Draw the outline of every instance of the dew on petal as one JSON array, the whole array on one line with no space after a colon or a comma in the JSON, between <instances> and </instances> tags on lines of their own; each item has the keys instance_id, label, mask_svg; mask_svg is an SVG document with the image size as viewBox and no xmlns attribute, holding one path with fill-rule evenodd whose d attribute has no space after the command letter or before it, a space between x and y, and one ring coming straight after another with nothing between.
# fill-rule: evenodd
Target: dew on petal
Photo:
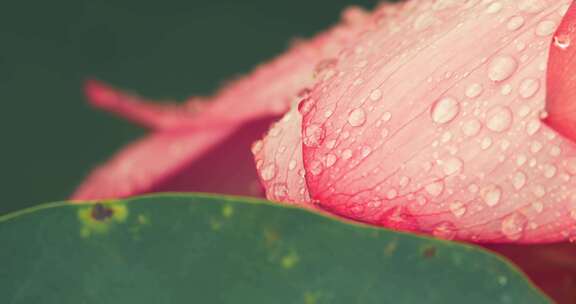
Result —
<instances>
[{"instance_id":1,"label":"dew on petal","mask_svg":"<svg viewBox=\"0 0 576 304\"><path fill-rule=\"evenodd\" d=\"M491 109L487 114L487 118L486 125L489 130L500 133L507 130L511 126L513 118L513 114L509 108L504 106L498 106Z\"/></svg>"},{"instance_id":2,"label":"dew on petal","mask_svg":"<svg viewBox=\"0 0 576 304\"><path fill-rule=\"evenodd\" d=\"M271 163L273 164L269 164L263 167L260 173L261 175L262 180L267 181L271 180L275 177L277 169L275 164Z\"/></svg>"},{"instance_id":3,"label":"dew on petal","mask_svg":"<svg viewBox=\"0 0 576 304\"><path fill-rule=\"evenodd\" d=\"M466 212L467 211L465 205L458 201L455 201L449 205L450 210L455 217L459 218L463 216Z\"/></svg>"},{"instance_id":4,"label":"dew on petal","mask_svg":"<svg viewBox=\"0 0 576 304\"><path fill-rule=\"evenodd\" d=\"M443 164L443 170L444 174L448 175L452 175L458 173L462 170L463 164L462 160L459 159L454 157L447 160L443 161L442 166Z\"/></svg>"},{"instance_id":5,"label":"dew on petal","mask_svg":"<svg viewBox=\"0 0 576 304\"><path fill-rule=\"evenodd\" d=\"M521 16L512 16L508 21L507 25L507 29L511 31L515 31L519 29L524 25L525 21L525 19Z\"/></svg>"},{"instance_id":6,"label":"dew on petal","mask_svg":"<svg viewBox=\"0 0 576 304\"><path fill-rule=\"evenodd\" d=\"M464 135L468 137L472 137L477 135L479 133L482 126L479 120L474 118L464 123L461 128Z\"/></svg>"},{"instance_id":7,"label":"dew on petal","mask_svg":"<svg viewBox=\"0 0 576 304\"><path fill-rule=\"evenodd\" d=\"M361 108L358 108L351 111L348 117L348 122L351 126L356 127L362 126L365 123L366 119L366 115L365 111Z\"/></svg>"},{"instance_id":8,"label":"dew on petal","mask_svg":"<svg viewBox=\"0 0 576 304\"><path fill-rule=\"evenodd\" d=\"M481 194L482 198L487 205L491 207L497 205L500 201L502 194L502 190L499 186L493 185L491 185L486 187L481 190Z\"/></svg>"},{"instance_id":9,"label":"dew on petal","mask_svg":"<svg viewBox=\"0 0 576 304\"><path fill-rule=\"evenodd\" d=\"M444 97L436 102L432 107L431 115L433 121L439 124L445 124L451 122L458 115L459 111L459 105L457 101L453 98L449 97Z\"/></svg>"},{"instance_id":10,"label":"dew on petal","mask_svg":"<svg viewBox=\"0 0 576 304\"><path fill-rule=\"evenodd\" d=\"M514 241L518 240L523 236L524 232L527 222L527 218L523 214L515 212L503 218L501 225L501 231L504 236L510 240Z\"/></svg>"},{"instance_id":11,"label":"dew on petal","mask_svg":"<svg viewBox=\"0 0 576 304\"><path fill-rule=\"evenodd\" d=\"M312 124L305 128L303 139L304 146L305 145L309 147L317 147L321 145L325 137L325 129L320 125L316 124Z\"/></svg>"},{"instance_id":12,"label":"dew on petal","mask_svg":"<svg viewBox=\"0 0 576 304\"><path fill-rule=\"evenodd\" d=\"M468 86L465 92L466 97L471 98L471 99L479 97L482 93L483 92L483 88L481 84L475 83Z\"/></svg>"},{"instance_id":13,"label":"dew on petal","mask_svg":"<svg viewBox=\"0 0 576 304\"><path fill-rule=\"evenodd\" d=\"M489 65L488 70L488 75L491 80L495 82L500 82L505 80L511 77L518 68L518 64L516 60L512 57L507 55L502 55L504 56L499 56L493 59Z\"/></svg>"},{"instance_id":14,"label":"dew on petal","mask_svg":"<svg viewBox=\"0 0 576 304\"><path fill-rule=\"evenodd\" d=\"M325 161L326 167L330 167L334 165L335 164L337 160L337 156L333 154L328 154L326 157Z\"/></svg>"},{"instance_id":15,"label":"dew on petal","mask_svg":"<svg viewBox=\"0 0 576 304\"><path fill-rule=\"evenodd\" d=\"M553 45L558 48L562 50L566 50L571 44L571 39L569 35L561 34L556 36L555 36L553 40Z\"/></svg>"},{"instance_id":16,"label":"dew on petal","mask_svg":"<svg viewBox=\"0 0 576 304\"><path fill-rule=\"evenodd\" d=\"M527 99L532 97L538 92L540 87L540 83L538 79L532 78L527 78L522 81L519 88L519 94L522 98Z\"/></svg>"},{"instance_id":17,"label":"dew on petal","mask_svg":"<svg viewBox=\"0 0 576 304\"><path fill-rule=\"evenodd\" d=\"M518 190L522 189L526 184L527 178L525 173L520 171L514 174L512 182L515 189Z\"/></svg>"},{"instance_id":18,"label":"dew on petal","mask_svg":"<svg viewBox=\"0 0 576 304\"><path fill-rule=\"evenodd\" d=\"M379 100L382 96L382 91L380 89L376 89L372 91L370 95L370 99L373 101L375 101Z\"/></svg>"},{"instance_id":19,"label":"dew on petal","mask_svg":"<svg viewBox=\"0 0 576 304\"><path fill-rule=\"evenodd\" d=\"M553 34L556 30L557 26L555 22L550 20L544 20L539 23L536 28L536 35L538 36L545 37Z\"/></svg>"},{"instance_id":20,"label":"dew on petal","mask_svg":"<svg viewBox=\"0 0 576 304\"><path fill-rule=\"evenodd\" d=\"M531 136L535 135L540 129L541 125L541 124L540 120L536 119L532 119L534 120L529 121L526 126L526 133Z\"/></svg>"},{"instance_id":21,"label":"dew on petal","mask_svg":"<svg viewBox=\"0 0 576 304\"><path fill-rule=\"evenodd\" d=\"M444 183L441 181L437 181L427 185L425 188L426 192L432 196L432 197L436 197L443 193L444 187Z\"/></svg>"}]
</instances>

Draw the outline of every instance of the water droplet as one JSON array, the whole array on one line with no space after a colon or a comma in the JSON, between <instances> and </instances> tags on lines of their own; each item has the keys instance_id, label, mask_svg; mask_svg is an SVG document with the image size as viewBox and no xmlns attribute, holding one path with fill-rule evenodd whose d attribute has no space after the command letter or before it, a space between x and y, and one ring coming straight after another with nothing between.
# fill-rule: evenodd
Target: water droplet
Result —
<instances>
[{"instance_id":1,"label":"water droplet","mask_svg":"<svg viewBox=\"0 0 576 304\"><path fill-rule=\"evenodd\" d=\"M348 117L348 122L351 126L356 127L362 126L365 123L366 119L366 115L365 111L361 108L357 108L350 112L349 116Z\"/></svg>"},{"instance_id":2,"label":"water droplet","mask_svg":"<svg viewBox=\"0 0 576 304\"><path fill-rule=\"evenodd\" d=\"M492 138L488 137L486 137L482 140L481 145L481 149L484 150L485 150L491 147L493 140L492 142Z\"/></svg>"},{"instance_id":3,"label":"water droplet","mask_svg":"<svg viewBox=\"0 0 576 304\"><path fill-rule=\"evenodd\" d=\"M541 185L536 185L533 190L534 195L539 198L541 198L545 196L546 194L546 189Z\"/></svg>"},{"instance_id":4,"label":"water droplet","mask_svg":"<svg viewBox=\"0 0 576 304\"><path fill-rule=\"evenodd\" d=\"M371 154L372 151L370 147L366 146L364 146L363 148L362 146L361 153L362 157L366 157Z\"/></svg>"},{"instance_id":5,"label":"water droplet","mask_svg":"<svg viewBox=\"0 0 576 304\"><path fill-rule=\"evenodd\" d=\"M540 120L536 119L532 119L534 120L529 121L526 126L526 131L528 135L532 136L534 135L540 130L541 124Z\"/></svg>"},{"instance_id":6,"label":"water droplet","mask_svg":"<svg viewBox=\"0 0 576 304\"><path fill-rule=\"evenodd\" d=\"M456 229L453 223L447 222L442 222L438 224L433 228L432 234L436 237L448 240L451 240L455 238L456 234Z\"/></svg>"},{"instance_id":7,"label":"water droplet","mask_svg":"<svg viewBox=\"0 0 576 304\"><path fill-rule=\"evenodd\" d=\"M426 192L432 196L432 197L436 197L443 193L444 187L444 183L441 181L437 181L432 183L431 183L426 186L425 187Z\"/></svg>"},{"instance_id":8,"label":"water droplet","mask_svg":"<svg viewBox=\"0 0 576 304\"><path fill-rule=\"evenodd\" d=\"M550 20L544 20L539 23L536 28L536 35L538 36L545 37L551 35L555 32L556 28L557 27L555 22Z\"/></svg>"},{"instance_id":9,"label":"water droplet","mask_svg":"<svg viewBox=\"0 0 576 304\"><path fill-rule=\"evenodd\" d=\"M545 3L541 0L522 0L518 1L518 9L521 11L534 14L540 12L546 8L546 3Z\"/></svg>"},{"instance_id":10,"label":"water droplet","mask_svg":"<svg viewBox=\"0 0 576 304\"><path fill-rule=\"evenodd\" d=\"M513 57L505 55L497 57L493 59L489 65L488 70L488 75L491 80L496 82L500 82L505 80L512 76L512 74L516 71L518 67L518 63Z\"/></svg>"},{"instance_id":11,"label":"water droplet","mask_svg":"<svg viewBox=\"0 0 576 304\"><path fill-rule=\"evenodd\" d=\"M399 186L402 188L406 187L410 181L410 178L406 176L402 176L401 178L400 176L399 182Z\"/></svg>"},{"instance_id":12,"label":"water droplet","mask_svg":"<svg viewBox=\"0 0 576 304\"><path fill-rule=\"evenodd\" d=\"M500 187L495 185L491 185L486 187L481 190L481 195L484 201L487 205L491 207L497 205L500 201L502 195L502 191Z\"/></svg>"},{"instance_id":13,"label":"water droplet","mask_svg":"<svg viewBox=\"0 0 576 304\"><path fill-rule=\"evenodd\" d=\"M391 113L387 111L388 112L383 113L382 116L382 120L386 122L390 121L391 117L392 119L392 115Z\"/></svg>"},{"instance_id":14,"label":"water droplet","mask_svg":"<svg viewBox=\"0 0 576 304\"><path fill-rule=\"evenodd\" d=\"M446 160L442 162L443 168L443 170L444 174L448 175L452 175L460 172L463 166L463 162L458 158L451 158Z\"/></svg>"},{"instance_id":15,"label":"water droplet","mask_svg":"<svg viewBox=\"0 0 576 304\"><path fill-rule=\"evenodd\" d=\"M552 178L556 175L557 171L557 167L551 164L548 164L544 166L544 176L547 178Z\"/></svg>"},{"instance_id":16,"label":"water droplet","mask_svg":"<svg viewBox=\"0 0 576 304\"><path fill-rule=\"evenodd\" d=\"M502 10L503 6L501 2L493 2L486 8L485 12L488 14L494 14L499 12Z\"/></svg>"},{"instance_id":17,"label":"water droplet","mask_svg":"<svg viewBox=\"0 0 576 304\"><path fill-rule=\"evenodd\" d=\"M272 186L272 189L273 199L281 200L285 199L288 195L288 188L286 184L282 183L277 183Z\"/></svg>"},{"instance_id":18,"label":"water droplet","mask_svg":"<svg viewBox=\"0 0 576 304\"><path fill-rule=\"evenodd\" d=\"M543 211L544 207L543 203L539 201L537 201L532 203L532 207L537 213L541 213Z\"/></svg>"},{"instance_id":19,"label":"water droplet","mask_svg":"<svg viewBox=\"0 0 576 304\"><path fill-rule=\"evenodd\" d=\"M310 98L308 97L304 97L298 104L298 110L301 115L305 115L309 113L315 106L315 105L314 101Z\"/></svg>"},{"instance_id":20,"label":"water droplet","mask_svg":"<svg viewBox=\"0 0 576 304\"><path fill-rule=\"evenodd\" d=\"M474 118L464 123L461 128L464 135L468 137L472 137L477 135L479 132L482 126L479 120Z\"/></svg>"},{"instance_id":21,"label":"water droplet","mask_svg":"<svg viewBox=\"0 0 576 304\"><path fill-rule=\"evenodd\" d=\"M380 89L376 89L372 91L370 95L370 99L373 101L375 101L379 100L382 96L382 91Z\"/></svg>"},{"instance_id":22,"label":"water droplet","mask_svg":"<svg viewBox=\"0 0 576 304\"><path fill-rule=\"evenodd\" d=\"M465 205L458 201L455 201L449 205L450 210L455 217L459 218L463 216L466 212L466 208Z\"/></svg>"},{"instance_id":23,"label":"water droplet","mask_svg":"<svg viewBox=\"0 0 576 304\"><path fill-rule=\"evenodd\" d=\"M532 141L530 148L531 152L535 154L541 151L543 147L541 143L537 141L533 142Z\"/></svg>"},{"instance_id":24,"label":"water droplet","mask_svg":"<svg viewBox=\"0 0 576 304\"><path fill-rule=\"evenodd\" d=\"M519 190L525 186L527 178L525 174L525 173L522 172L520 171L514 174L512 182L515 189L518 190Z\"/></svg>"},{"instance_id":25,"label":"water droplet","mask_svg":"<svg viewBox=\"0 0 576 304\"><path fill-rule=\"evenodd\" d=\"M387 193L386 198L387 196L387 199L391 200L397 197L398 193L396 189L390 189Z\"/></svg>"},{"instance_id":26,"label":"water droplet","mask_svg":"<svg viewBox=\"0 0 576 304\"><path fill-rule=\"evenodd\" d=\"M289 161L289 164L288 169L290 170L294 170L296 168L297 164L296 160L293 159Z\"/></svg>"},{"instance_id":27,"label":"water droplet","mask_svg":"<svg viewBox=\"0 0 576 304\"><path fill-rule=\"evenodd\" d=\"M576 157L569 157L571 158L567 158L564 162L564 167L567 173L573 176L576 175Z\"/></svg>"},{"instance_id":28,"label":"water droplet","mask_svg":"<svg viewBox=\"0 0 576 304\"><path fill-rule=\"evenodd\" d=\"M424 12L424 13L417 17L415 20L413 25L414 29L420 31L425 29L432 25L436 20L436 18L433 13L429 12Z\"/></svg>"},{"instance_id":29,"label":"water droplet","mask_svg":"<svg viewBox=\"0 0 576 304\"><path fill-rule=\"evenodd\" d=\"M510 127L512 123L513 115L511 111L508 107L502 106L498 106L491 109L487 114L487 118L486 125L489 130L496 132L501 132L505 131Z\"/></svg>"},{"instance_id":30,"label":"water droplet","mask_svg":"<svg viewBox=\"0 0 576 304\"><path fill-rule=\"evenodd\" d=\"M504 96L508 96L512 91L513 89L512 85L508 84L507 84L503 86L502 86L501 90L501 94Z\"/></svg>"},{"instance_id":31,"label":"water droplet","mask_svg":"<svg viewBox=\"0 0 576 304\"><path fill-rule=\"evenodd\" d=\"M472 99L475 98L479 97L482 93L483 92L483 88L481 84L475 83L468 86L465 92L465 94L467 97Z\"/></svg>"},{"instance_id":32,"label":"water droplet","mask_svg":"<svg viewBox=\"0 0 576 304\"><path fill-rule=\"evenodd\" d=\"M326 162L326 167L330 167L334 165L335 164L337 160L337 156L333 154L328 154L326 157L325 164Z\"/></svg>"},{"instance_id":33,"label":"water droplet","mask_svg":"<svg viewBox=\"0 0 576 304\"><path fill-rule=\"evenodd\" d=\"M256 155L257 154L262 150L263 144L262 140L258 140L252 145L251 150L252 154Z\"/></svg>"},{"instance_id":34,"label":"water droplet","mask_svg":"<svg viewBox=\"0 0 576 304\"><path fill-rule=\"evenodd\" d=\"M436 102L432 107L431 115L433 121L439 124L445 124L451 121L456 117L459 112L459 107L458 103L454 98L448 97L444 97Z\"/></svg>"},{"instance_id":35,"label":"water droplet","mask_svg":"<svg viewBox=\"0 0 576 304\"><path fill-rule=\"evenodd\" d=\"M347 149L342 152L342 158L346 160L347 160L351 158L353 154L352 150L348 149Z\"/></svg>"},{"instance_id":36,"label":"water droplet","mask_svg":"<svg viewBox=\"0 0 576 304\"><path fill-rule=\"evenodd\" d=\"M276 165L272 163L273 164L269 164L263 167L260 173L261 173L261 177L263 181L269 181L273 179L275 177L277 168L276 169Z\"/></svg>"},{"instance_id":37,"label":"water droplet","mask_svg":"<svg viewBox=\"0 0 576 304\"><path fill-rule=\"evenodd\" d=\"M571 44L571 39L569 35L561 34L556 36L555 36L553 40L554 40L554 46L561 49L562 50L566 50Z\"/></svg>"},{"instance_id":38,"label":"water droplet","mask_svg":"<svg viewBox=\"0 0 576 304\"><path fill-rule=\"evenodd\" d=\"M507 29L511 31L515 31L519 29L524 25L525 21L525 19L521 16L512 16L508 21L507 25Z\"/></svg>"},{"instance_id":39,"label":"water droplet","mask_svg":"<svg viewBox=\"0 0 576 304\"><path fill-rule=\"evenodd\" d=\"M322 173L323 169L323 165L320 161L314 160L311 163L310 161L309 171L314 175L318 175Z\"/></svg>"},{"instance_id":40,"label":"water droplet","mask_svg":"<svg viewBox=\"0 0 576 304\"><path fill-rule=\"evenodd\" d=\"M309 147L317 147L321 145L324 140L325 136L325 129L320 125L316 124L312 124L305 128L305 130L303 140L304 145L308 146Z\"/></svg>"},{"instance_id":41,"label":"water droplet","mask_svg":"<svg viewBox=\"0 0 576 304\"><path fill-rule=\"evenodd\" d=\"M513 213L503 218L501 225L501 231L505 237L509 239L514 241L518 240L522 237L527 222L527 218L523 214L517 213Z\"/></svg>"},{"instance_id":42,"label":"water droplet","mask_svg":"<svg viewBox=\"0 0 576 304\"><path fill-rule=\"evenodd\" d=\"M526 163L527 159L527 157L526 156L521 154L516 157L516 163L518 167L522 166Z\"/></svg>"}]
</instances>

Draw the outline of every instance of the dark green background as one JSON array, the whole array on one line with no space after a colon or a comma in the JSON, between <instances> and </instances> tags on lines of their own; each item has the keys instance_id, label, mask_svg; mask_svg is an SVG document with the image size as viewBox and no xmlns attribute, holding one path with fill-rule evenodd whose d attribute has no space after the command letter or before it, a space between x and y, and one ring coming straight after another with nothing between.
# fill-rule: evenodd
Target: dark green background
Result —
<instances>
[{"instance_id":1,"label":"dark green background","mask_svg":"<svg viewBox=\"0 0 576 304\"><path fill-rule=\"evenodd\" d=\"M136 127L87 106L81 92L82 81L89 75L152 97L181 99L193 94L209 94L225 80L248 71L256 64L281 52L293 37L307 37L337 21L343 8L353 3L370 7L377 1L330 0L325 1L293 0L289 1L187 0L160 1L138 0L123 1L105 0L10 1L0 4L0 100L2 104L0 129L2 134L0 175L3 199L0 203L0 213L43 202L64 199L92 168L126 143L144 133Z\"/></svg>"}]
</instances>

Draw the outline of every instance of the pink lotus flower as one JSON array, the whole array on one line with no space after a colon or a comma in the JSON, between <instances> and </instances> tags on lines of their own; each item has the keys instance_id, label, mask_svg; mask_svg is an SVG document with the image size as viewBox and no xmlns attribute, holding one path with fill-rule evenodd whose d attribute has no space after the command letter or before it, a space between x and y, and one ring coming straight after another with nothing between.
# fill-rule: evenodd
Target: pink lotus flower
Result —
<instances>
[{"instance_id":1,"label":"pink lotus flower","mask_svg":"<svg viewBox=\"0 0 576 304\"><path fill-rule=\"evenodd\" d=\"M461 0L412 1L380 5L370 14L354 7L346 11L342 23L313 39L295 44L288 52L229 85L212 98L194 98L180 106L149 103L96 82L89 82L86 89L93 104L151 128L152 134L128 147L88 177L73 196L77 200L111 198L160 191L201 191L262 196L257 175L268 199L296 205L371 224L454 239L486 243L548 243L576 238L576 108L571 102L576 94L576 80L572 71L576 64L576 50L570 41L576 37L576 6L568 0L503 0L499 1ZM507 245L490 245L521 264L539 284L560 299L565 295L557 286L575 278L574 263L569 259L576 251L572 245L517 247ZM519 254L517 249L535 254L538 263ZM254 141L255 167L248 149ZM282 115L261 141L255 141ZM556 255L539 254L552 250Z\"/></svg>"}]
</instances>

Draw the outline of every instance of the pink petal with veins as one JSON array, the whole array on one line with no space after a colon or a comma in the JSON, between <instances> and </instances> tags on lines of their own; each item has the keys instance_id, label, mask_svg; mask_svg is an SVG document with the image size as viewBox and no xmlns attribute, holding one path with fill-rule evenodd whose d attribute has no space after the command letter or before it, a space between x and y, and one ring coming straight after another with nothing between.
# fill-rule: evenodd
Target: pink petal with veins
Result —
<instances>
[{"instance_id":1,"label":"pink petal with veins","mask_svg":"<svg viewBox=\"0 0 576 304\"><path fill-rule=\"evenodd\" d=\"M310 94L315 105L304 115L302 133L311 127L323 129L323 141L313 145L302 145L309 194L323 208L341 216L377 225L434 234L441 237L488 242L547 242L567 239L576 232L576 186L576 146L540 122L544 107L546 65L551 38L570 2L566 0L493 1L409 1L415 4L397 17L361 36L352 48L342 52L331 72L332 77L323 79ZM325 166L326 160L334 155L337 160L333 166Z\"/></svg>"}]
</instances>

